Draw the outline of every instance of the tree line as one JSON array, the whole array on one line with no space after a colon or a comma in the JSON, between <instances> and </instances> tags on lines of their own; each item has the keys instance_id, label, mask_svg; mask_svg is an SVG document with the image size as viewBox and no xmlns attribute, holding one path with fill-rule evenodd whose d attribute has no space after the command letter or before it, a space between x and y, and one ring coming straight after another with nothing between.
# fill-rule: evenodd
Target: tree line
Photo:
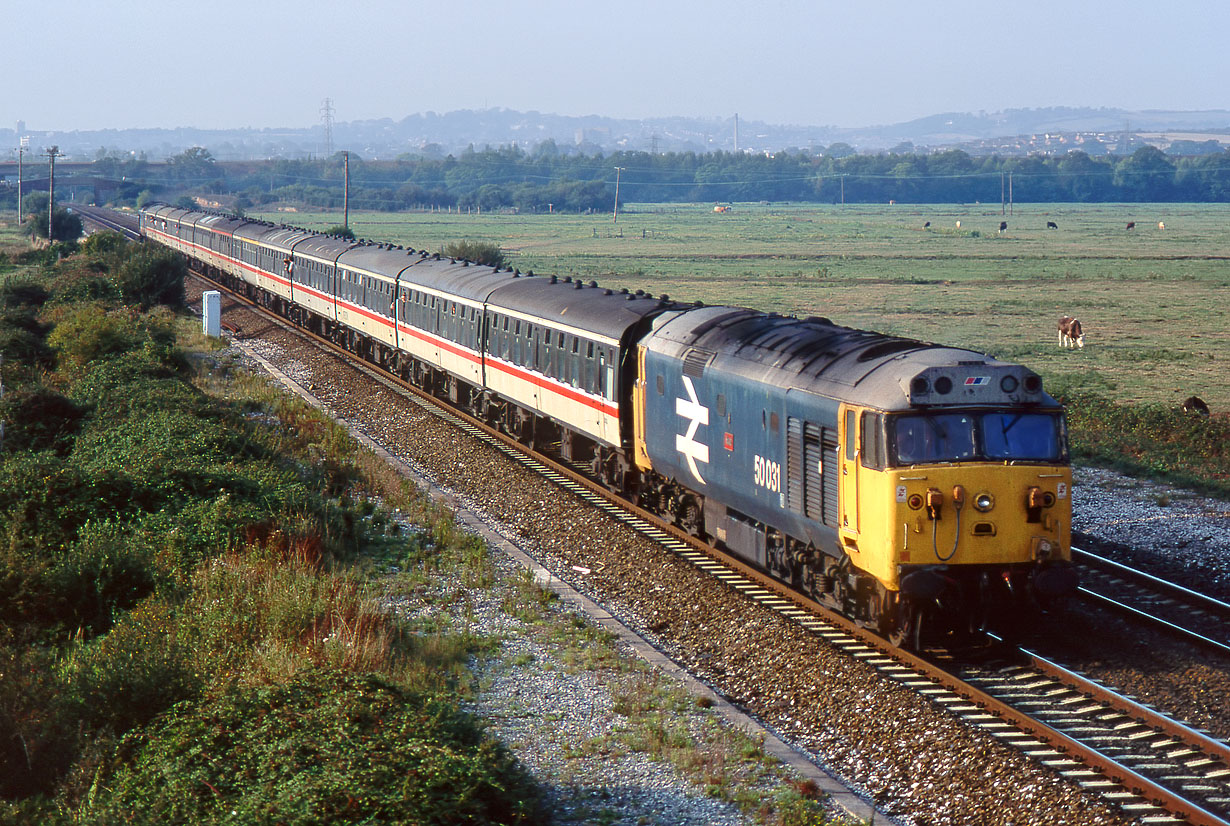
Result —
<instances>
[{"instance_id":1,"label":"tree line","mask_svg":"<svg viewBox=\"0 0 1230 826\"><path fill-rule=\"evenodd\" d=\"M665 203L743 201L839 203L956 203L997 202L1009 184L1015 202L1223 202L1230 199L1230 151L1200 145L1201 154L1172 155L1147 145L1128 155L1092 155L1076 150L1062 156L974 156L956 149L935 153L856 154L851 147L836 143L820 155L798 150L771 154L622 152L589 155L563 152L548 140L531 151L514 146L468 150L442 158L406 155L392 161L368 161L353 153L350 157L350 207L357 209L394 211L422 208L575 212L609 210L613 204L616 167L620 167L620 201ZM123 179L115 200L130 203L154 199L169 201L184 193L228 195L240 210L277 201L288 201L319 208L341 208L344 196L344 157L340 152L329 158L221 164L199 146L173 157L162 167L138 160L99 157L99 174Z\"/></svg>"}]
</instances>

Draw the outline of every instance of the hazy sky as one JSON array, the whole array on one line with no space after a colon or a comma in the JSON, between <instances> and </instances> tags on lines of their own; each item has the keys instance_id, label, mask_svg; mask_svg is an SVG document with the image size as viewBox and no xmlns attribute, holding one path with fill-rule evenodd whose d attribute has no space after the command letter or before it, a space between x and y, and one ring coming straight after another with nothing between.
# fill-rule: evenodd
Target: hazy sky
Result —
<instances>
[{"instance_id":1,"label":"hazy sky","mask_svg":"<svg viewBox=\"0 0 1230 826\"><path fill-rule=\"evenodd\" d=\"M332 98L337 122L494 107L562 114L642 118L677 114L811 125L859 126L892 123L935 113L1065 105L1171 109L1230 109L1230 87L1224 72L1230 5L1222 0L1116 0L1112 2L1015 2L732 0L527 0L407 0L196 0L7 2L2 31L7 82L0 98L0 126L63 130L134 127L303 127L319 124L322 99Z\"/></svg>"}]
</instances>

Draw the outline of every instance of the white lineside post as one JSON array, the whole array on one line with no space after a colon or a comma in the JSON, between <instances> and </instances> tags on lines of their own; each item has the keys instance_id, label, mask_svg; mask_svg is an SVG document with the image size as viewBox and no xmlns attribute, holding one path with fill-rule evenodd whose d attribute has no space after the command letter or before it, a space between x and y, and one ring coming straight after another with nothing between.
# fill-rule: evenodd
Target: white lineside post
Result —
<instances>
[{"instance_id":1,"label":"white lineside post","mask_svg":"<svg viewBox=\"0 0 1230 826\"><path fill-rule=\"evenodd\" d=\"M208 291L203 293L203 303L202 314L204 335L212 337L220 337L220 291Z\"/></svg>"}]
</instances>

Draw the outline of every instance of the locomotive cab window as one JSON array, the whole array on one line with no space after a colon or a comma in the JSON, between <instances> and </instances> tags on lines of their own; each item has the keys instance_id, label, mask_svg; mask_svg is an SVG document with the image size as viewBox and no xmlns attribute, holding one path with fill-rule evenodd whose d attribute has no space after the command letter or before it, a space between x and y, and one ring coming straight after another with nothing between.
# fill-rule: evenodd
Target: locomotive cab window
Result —
<instances>
[{"instance_id":1,"label":"locomotive cab window","mask_svg":"<svg viewBox=\"0 0 1230 826\"><path fill-rule=\"evenodd\" d=\"M886 466L886 459L883 429L883 415L867 411L862 414L861 421L862 430L861 435L862 450L861 455L861 462L863 466L872 469L883 470Z\"/></svg>"},{"instance_id":2,"label":"locomotive cab window","mask_svg":"<svg viewBox=\"0 0 1230 826\"><path fill-rule=\"evenodd\" d=\"M857 444L856 440L857 428L857 411L853 410L847 410L845 416L845 458L848 460L854 460L857 455Z\"/></svg>"},{"instance_id":3,"label":"locomotive cab window","mask_svg":"<svg viewBox=\"0 0 1230 826\"><path fill-rule=\"evenodd\" d=\"M1063 420L1058 415L1008 411L981 414L979 423L985 455L991 459L1058 462L1064 460L1066 453Z\"/></svg>"},{"instance_id":4,"label":"locomotive cab window","mask_svg":"<svg viewBox=\"0 0 1230 826\"><path fill-rule=\"evenodd\" d=\"M889 440L888 453L897 465L962 461L973 459L994 461L1063 462L1067 455L1063 418L1058 414L1029 411L1002 411L891 416L886 429Z\"/></svg>"}]
</instances>

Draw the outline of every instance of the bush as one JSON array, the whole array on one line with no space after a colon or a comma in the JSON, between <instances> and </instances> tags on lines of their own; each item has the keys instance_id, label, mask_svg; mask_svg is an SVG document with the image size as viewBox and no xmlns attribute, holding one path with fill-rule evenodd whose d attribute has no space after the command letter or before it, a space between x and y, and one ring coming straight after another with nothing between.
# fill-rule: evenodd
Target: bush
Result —
<instances>
[{"instance_id":1,"label":"bush","mask_svg":"<svg viewBox=\"0 0 1230 826\"><path fill-rule=\"evenodd\" d=\"M182 307L185 302L183 281L187 274L187 267L183 259L174 252L164 249L143 249L130 256L116 275L116 282L120 289L124 301L139 305L144 311L157 304L166 305L175 308Z\"/></svg>"},{"instance_id":2,"label":"bush","mask_svg":"<svg viewBox=\"0 0 1230 826\"><path fill-rule=\"evenodd\" d=\"M333 235L353 242L356 238L354 231L345 225L336 225L329 228L323 232L327 235Z\"/></svg>"},{"instance_id":3,"label":"bush","mask_svg":"<svg viewBox=\"0 0 1230 826\"><path fill-rule=\"evenodd\" d=\"M276 823L455 824L526 824L539 822L536 788L501 744L485 736L474 720L444 700L406 691L378 677L314 669L284 685L237 689L196 706L180 705L156 728L126 740L128 760L98 784L99 799L79 812L84 820L155 824Z\"/></svg>"},{"instance_id":4,"label":"bush","mask_svg":"<svg viewBox=\"0 0 1230 826\"><path fill-rule=\"evenodd\" d=\"M80 371L92 363L113 358L135 351L140 351L156 362L171 363L175 335L172 318L139 314L126 308L109 311L102 305L96 303L72 307L62 318L48 337L48 344L59 353L62 363Z\"/></svg>"},{"instance_id":5,"label":"bush","mask_svg":"<svg viewBox=\"0 0 1230 826\"><path fill-rule=\"evenodd\" d=\"M28 278L15 278L7 279L0 286L0 308L7 309L23 308L38 309L48 300L49 294L46 288L41 284Z\"/></svg>"},{"instance_id":6,"label":"bush","mask_svg":"<svg viewBox=\"0 0 1230 826\"><path fill-rule=\"evenodd\" d=\"M4 356L5 361L43 370L49 369L55 364L55 354L46 342L47 328L39 323L33 312L25 308L0 310L0 355Z\"/></svg>"},{"instance_id":7,"label":"bush","mask_svg":"<svg viewBox=\"0 0 1230 826\"><path fill-rule=\"evenodd\" d=\"M123 236L116 232L110 231L104 231L91 234L78 246L81 253L93 258L98 258L114 255L123 251L127 248L128 242Z\"/></svg>"},{"instance_id":8,"label":"bush","mask_svg":"<svg viewBox=\"0 0 1230 826\"><path fill-rule=\"evenodd\" d=\"M4 536L10 550L23 549L28 552L41 554L41 560L51 559L53 550L63 549L75 541L78 529L91 519L107 518L131 513L132 481L122 474L111 472L91 474L84 472L69 459L45 451L37 453L0 454L0 536ZM4 614L7 598L27 599L28 595L23 587L6 595L0 590L0 616Z\"/></svg>"},{"instance_id":9,"label":"bush","mask_svg":"<svg viewBox=\"0 0 1230 826\"><path fill-rule=\"evenodd\" d=\"M69 632L88 637L108 632L116 619L152 593L158 578L154 568L154 556L136 543L130 542L117 522L87 522L82 528L78 541L47 571L45 579L49 606L54 612L53 621Z\"/></svg>"},{"instance_id":10,"label":"bush","mask_svg":"<svg viewBox=\"0 0 1230 826\"><path fill-rule=\"evenodd\" d=\"M3 448L8 451L30 450L34 451L51 450L61 454L66 454L86 412L63 395L41 386L9 392L0 402L0 420L5 424Z\"/></svg>"},{"instance_id":11,"label":"bush","mask_svg":"<svg viewBox=\"0 0 1230 826\"><path fill-rule=\"evenodd\" d=\"M71 653L61 668L64 674L64 703L76 710L74 715L90 730L105 730L122 734L149 722L181 701L197 695L203 685L190 664L191 651L178 639L176 622L171 608L160 602L151 599L125 615L108 634L80 646Z\"/></svg>"},{"instance_id":12,"label":"bush","mask_svg":"<svg viewBox=\"0 0 1230 826\"><path fill-rule=\"evenodd\" d=\"M77 215L64 208L56 208L51 229L51 240L63 242L74 241L82 235L84 230L81 218ZM33 213L28 221L28 231L33 238L48 238L48 216L46 206L40 211Z\"/></svg>"},{"instance_id":13,"label":"bush","mask_svg":"<svg viewBox=\"0 0 1230 826\"><path fill-rule=\"evenodd\" d=\"M493 243L479 241L463 240L445 245L441 253L455 259L463 259L476 263L496 267L505 265L505 257L498 245Z\"/></svg>"},{"instance_id":14,"label":"bush","mask_svg":"<svg viewBox=\"0 0 1230 826\"><path fill-rule=\"evenodd\" d=\"M99 302L110 304L118 303L122 297L119 287L112 279L99 274L74 273L57 279L53 302L60 305ZM101 272L109 271L106 265L102 265Z\"/></svg>"},{"instance_id":15,"label":"bush","mask_svg":"<svg viewBox=\"0 0 1230 826\"><path fill-rule=\"evenodd\" d=\"M81 739L76 720L66 710L61 698L61 687L55 676L53 655L43 648L13 645L8 639L0 641L0 708L0 799L11 799L51 793L78 753ZM14 818L9 822L22 823L22 819ZM23 822L43 822L40 818Z\"/></svg>"}]
</instances>

